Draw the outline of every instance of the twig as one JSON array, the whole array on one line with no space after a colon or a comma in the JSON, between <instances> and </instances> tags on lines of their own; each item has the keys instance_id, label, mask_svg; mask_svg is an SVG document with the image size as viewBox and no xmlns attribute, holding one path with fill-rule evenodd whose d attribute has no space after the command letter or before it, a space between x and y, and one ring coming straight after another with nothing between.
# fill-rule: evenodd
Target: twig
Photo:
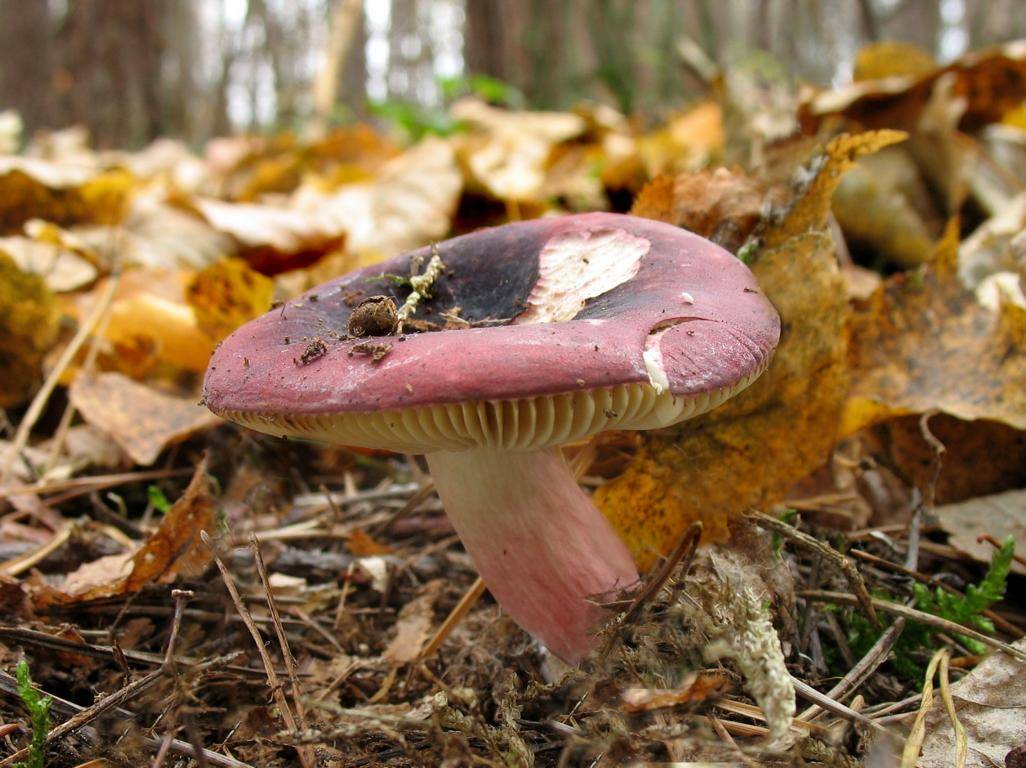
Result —
<instances>
[{"instance_id":1,"label":"twig","mask_svg":"<svg viewBox=\"0 0 1026 768\"><path fill-rule=\"evenodd\" d=\"M782 521L751 508L747 516L756 521L759 526L773 531L820 554L830 562L834 563L842 572L855 594L858 603L876 628L882 627L866 585L859 571L847 557L832 547Z\"/></svg>"},{"instance_id":2,"label":"twig","mask_svg":"<svg viewBox=\"0 0 1026 768\"><path fill-rule=\"evenodd\" d=\"M0 499L23 494L54 493L67 490L73 490L83 493L99 490L133 482L139 482L193 474L193 470L188 468L175 469L147 470L144 471L80 477L61 481L43 481L0 489ZM52 499L47 500L52 503Z\"/></svg>"},{"instance_id":3,"label":"twig","mask_svg":"<svg viewBox=\"0 0 1026 768\"><path fill-rule=\"evenodd\" d=\"M265 647L262 635L245 606L233 578L217 552L212 540L206 531L201 531L201 538L210 550L231 598L241 619L250 633L264 666L269 687L288 730L295 733L298 729L273 663ZM305 752L300 751L299 755L305 766Z\"/></svg>"},{"instance_id":4,"label":"twig","mask_svg":"<svg viewBox=\"0 0 1026 768\"><path fill-rule=\"evenodd\" d=\"M904 629L906 619L899 617L880 637L865 655L832 689L824 695L828 698L834 700L840 700L858 688L879 666L885 660ZM813 704L797 716L802 720L808 720L818 715L823 707Z\"/></svg>"},{"instance_id":5,"label":"twig","mask_svg":"<svg viewBox=\"0 0 1026 768\"><path fill-rule=\"evenodd\" d=\"M870 728L882 734L894 735L881 725L847 706L835 701L796 677L791 676L791 680L798 695L818 705L823 709L844 718Z\"/></svg>"},{"instance_id":6,"label":"twig","mask_svg":"<svg viewBox=\"0 0 1026 768\"><path fill-rule=\"evenodd\" d=\"M685 563L682 571L687 572L700 540L703 528L702 523L697 521L689 526L681 536L673 550L650 580L635 597L629 607L623 612L618 620L619 624L623 625L632 620L643 605L651 599L663 586L681 562Z\"/></svg>"},{"instance_id":7,"label":"twig","mask_svg":"<svg viewBox=\"0 0 1026 768\"><path fill-rule=\"evenodd\" d=\"M32 429L42 414L50 396L73 359L109 306L120 281L120 273L116 273L111 276L90 312L60 356L23 416L13 439L0 465L0 478L7 479L12 470L14 460L26 446Z\"/></svg>"},{"instance_id":8,"label":"twig","mask_svg":"<svg viewBox=\"0 0 1026 768\"><path fill-rule=\"evenodd\" d=\"M295 707L299 725L303 730L307 727L305 710L302 702L296 662L289 645L276 603L272 592L266 567L259 544L255 536L251 536L250 544L264 591L286 670L290 680L293 703ZM305 766L316 766L316 757L310 749L305 747L299 750L301 761Z\"/></svg>"},{"instance_id":9,"label":"twig","mask_svg":"<svg viewBox=\"0 0 1026 768\"><path fill-rule=\"evenodd\" d=\"M31 568L68 541L74 524L67 520L46 543L34 550L18 557L0 563L0 574L13 577Z\"/></svg>"},{"instance_id":10,"label":"twig","mask_svg":"<svg viewBox=\"0 0 1026 768\"><path fill-rule=\"evenodd\" d=\"M993 648L998 649L1022 661L1026 661L1026 652L972 628L901 604L879 599L873 598L874 607L884 612L900 616L925 624L941 631L969 637ZM856 605L859 603L854 596L844 593L813 590L797 591L797 596L822 602Z\"/></svg>"},{"instance_id":11,"label":"twig","mask_svg":"<svg viewBox=\"0 0 1026 768\"><path fill-rule=\"evenodd\" d=\"M486 588L482 579L478 577L470 588L462 597L443 622L431 639L418 656L418 660L423 660L431 657L483 594Z\"/></svg>"}]
</instances>

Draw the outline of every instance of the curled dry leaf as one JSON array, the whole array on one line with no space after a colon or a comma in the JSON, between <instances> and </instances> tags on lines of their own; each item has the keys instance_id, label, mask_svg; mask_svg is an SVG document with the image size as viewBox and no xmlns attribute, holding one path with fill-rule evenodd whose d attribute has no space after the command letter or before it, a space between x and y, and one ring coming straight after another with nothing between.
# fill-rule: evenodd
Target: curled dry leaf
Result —
<instances>
[{"instance_id":1,"label":"curled dry leaf","mask_svg":"<svg viewBox=\"0 0 1026 768\"><path fill-rule=\"evenodd\" d=\"M78 376L69 389L70 399L88 423L107 432L126 452L136 464L148 466L155 461L163 449L200 431L216 425L220 420L190 398L168 395L136 382L117 372L108 372L96 375L83 374Z\"/></svg>"},{"instance_id":2,"label":"curled dry leaf","mask_svg":"<svg viewBox=\"0 0 1026 768\"><path fill-rule=\"evenodd\" d=\"M37 159L17 156L2 156L0 160L0 232L15 233L29 219L40 218L62 225L81 223L115 224L121 221L127 211L135 181L128 173L121 171L97 172L93 167L64 163L59 164Z\"/></svg>"},{"instance_id":3,"label":"curled dry leaf","mask_svg":"<svg viewBox=\"0 0 1026 768\"><path fill-rule=\"evenodd\" d=\"M193 310L201 330L214 341L219 341L248 320L264 313L270 308L274 291L274 282L248 266L244 260L234 258L221 260L201 271L191 280L186 289L187 299Z\"/></svg>"},{"instance_id":4,"label":"curled dry leaf","mask_svg":"<svg viewBox=\"0 0 1026 768\"><path fill-rule=\"evenodd\" d=\"M843 326L849 307L826 222L832 194L843 172L860 156L901 138L896 132L880 132L858 136L842 136L830 143L824 156L814 161L814 173L797 193L791 207L762 233L763 246L752 267L760 286L781 315L782 335L775 357L767 372L747 390L709 414L640 438L640 448L623 474L596 490L595 501L630 547L641 569L650 568L661 554L666 554L691 522L702 521L706 540L724 540L729 536L728 521L751 506L769 503L826 459L834 443L838 419L848 386Z\"/></svg>"},{"instance_id":5,"label":"curled dry leaf","mask_svg":"<svg viewBox=\"0 0 1026 768\"><path fill-rule=\"evenodd\" d=\"M148 584L174 582L178 577L198 577L211 561L210 550L201 541L201 531L214 535L217 529L216 502L211 492L205 459L199 465L185 492L170 508L155 532L134 552L111 556L86 564L68 574L60 588L37 591L37 605L72 602L135 593Z\"/></svg>"},{"instance_id":6,"label":"curled dry leaf","mask_svg":"<svg viewBox=\"0 0 1026 768\"><path fill-rule=\"evenodd\" d=\"M384 652L383 657L396 665L408 663L417 658L431 635L431 629L433 622L433 607L445 584L444 580L437 579L424 584L417 597L404 605L400 612L396 628L396 634Z\"/></svg>"},{"instance_id":7,"label":"curled dry leaf","mask_svg":"<svg viewBox=\"0 0 1026 768\"><path fill-rule=\"evenodd\" d=\"M501 200L533 201L537 199L544 185L548 161L554 147L583 133L586 127L584 119L577 114L553 112L522 112L500 109L473 99L465 99L452 106L452 113L455 118L468 124L472 132L461 138L459 155L468 172L468 186L476 187Z\"/></svg>"},{"instance_id":8,"label":"curled dry leaf","mask_svg":"<svg viewBox=\"0 0 1026 768\"><path fill-rule=\"evenodd\" d=\"M628 688L620 694L623 710L633 713L648 711L670 707L706 702L729 692L733 686L731 679L726 673L718 670L703 670L688 674L680 685L673 689Z\"/></svg>"},{"instance_id":9,"label":"curled dry leaf","mask_svg":"<svg viewBox=\"0 0 1026 768\"><path fill-rule=\"evenodd\" d=\"M844 412L842 431L846 435L860 428L901 415L936 410L967 420L988 419L1026 430L1026 309L1006 302L995 311L982 306L958 278L957 229L953 223L933 261L917 272L892 276L850 320L850 361L852 372L852 391Z\"/></svg>"},{"instance_id":10,"label":"curled dry leaf","mask_svg":"<svg viewBox=\"0 0 1026 768\"><path fill-rule=\"evenodd\" d=\"M771 193L764 184L736 169L719 168L715 170L675 176L660 176L644 187L636 199L631 210L632 215L664 221L689 230L714 241L735 253L760 221Z\"/></svg>"},{"instance_id":11,"label":"curled dry leaf","mask_svg":"<svg viewBox=\"0 0 1026 768\"><path fill-rule=\"evenodd\" d=\"M800 105L798 115L800 125L806 133L815 133L828 117L839 117L865 128L891 128L914 129L929 101L936 82L946 75L951 74L953 96L965 99L966 110L960 124L964 130L1000 121L1004 114L1019 106L1026 97L1026 41L1016 41L1003 46L965 56L947 65L918 76L908 75L860 82L843 89L809 94Z\"/></svg>"},{"instance_id":12,"label":"curled dry leaf","mask_svg":"<svg viewBox=\"0 0 1026 768\"><path fill-rule=\"evenodd\" d=\"M40 382L43 357L57 340L58 314L54 297L39 276L24 271L6 254L0 253L0 407L5 408L19 404L28 398Z\"/></svg>"}]
</instances>

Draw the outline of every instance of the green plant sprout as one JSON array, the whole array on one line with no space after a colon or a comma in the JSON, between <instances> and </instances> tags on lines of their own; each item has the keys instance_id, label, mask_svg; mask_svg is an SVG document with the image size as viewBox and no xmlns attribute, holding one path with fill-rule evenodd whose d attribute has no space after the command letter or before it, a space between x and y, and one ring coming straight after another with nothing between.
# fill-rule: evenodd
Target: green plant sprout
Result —
<instances>
[{"instance_id":1,"label":"green plant sprout","mask_svg":"<svg viewBox=\"0 0 1026 768\"><path fill-rule=\"evenodd\" d=\"M16 764L14 768L44 768L44 758L45 740L50 728L50 710L52 702L51 697L43 696L33 687L28 663L22 658L16 669L19 696L30 717L32 729L32 736L27 760Z\"/></svg>"}]
</instances>

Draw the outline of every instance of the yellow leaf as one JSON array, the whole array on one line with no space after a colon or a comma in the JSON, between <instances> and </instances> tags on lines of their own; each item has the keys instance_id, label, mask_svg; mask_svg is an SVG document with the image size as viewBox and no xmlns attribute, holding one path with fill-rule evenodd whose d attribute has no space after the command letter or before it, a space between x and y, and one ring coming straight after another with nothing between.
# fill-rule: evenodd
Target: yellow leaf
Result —
<instances>
[{"instance_id":1,"label":"yellow leaf","mask_svg":"<svg viewBox=\"0 0 1026 768\"><path fill-rule=\"evenodd\" d=\"M623 474L596 490L595 501L633 551L640 569L647 569L672 548L683 531L695 520L703 522L706 540L724 540L729 534L729 520L749 507L772 502L829 456L848 385L844 328L848 305L844 283L837 266L832 239L826 227L831 195L845 169L851 167L854 157L899 139L902 134L889 132L860 136L842 136L830 143L825 155L813 161L814 176L797 193L791 207L762 233L763 246L752 268L763 291L781 314L782 337L774 359L767 372L746 391L705 416L641 438L641 447Z\"/></svg>"},{"instance_id":2,"label":"yellow leaf","mask_svg":"<svg viewBox=\"0 0 1026 768\"><path fill-rule=\"evenodd\" d=\"M929 73L936 67L936 62L931 55L912 43L901 41L883 41L864 46L857 54L854 65L854 80L859 81L879 79L898 76L920 76Z\"/></svg>"},{"instance_id":3,"label":"yellow leaf","mask_svg":"<svg viewBox=\"0 0 1026 768\"><path fill-rule=\"evenodd\" d=\"M192 307L201 330L215 341L219 341L247 321L264 313L270 308L274 290L274 282L248 266L244 260L234 258L221 260L198 273L190 282L186 290L187 301Z\"/></svg>"},{"instance_id":4,"label":"yellow leaf","mask_svg":"<svg viewBox=\"0 0 1026 768\"><path fill-rule=\"evenodd\" d=\"M16 233L27 220L38 218L64 225L79 223L115 224L121 221L127 211L134 185L134 178L124 171L116 170L97 173L94 169L71 164L58 164L32 158L6 156L0 158L0 232Z\"/></svg>"},{"instance_id":5,"label":"yellow leaf","mask_svg":"<svg viewBox=\"0 0 1026 768\"><path fill-rule=\"evenodd\" d=\"M852 393L844 411L843 434L899 415L920 413L935 409L965 420L984 419L1002 422L1021 430L1026 429L1026 310L1006 301L996 311L979 305L972 290L965 287L958 277L957 224L952 223L935 259L919 271L892 276L852 318L850 356L853 380Z\"/></svg>"},{"instance_id":6,"label":"yellow leaf","mask_svg":"<svg viewBox=\"0 0 1026 768\"><path fill-rule=\"evenodd\" d=\"M18 404L29 398L40 381L40 371L44 355L56 341L58 329L58 311L53 295L39 276L22 271L9 256L0 252L0 407L7 408Z\"/></svg>"}]
</instances>

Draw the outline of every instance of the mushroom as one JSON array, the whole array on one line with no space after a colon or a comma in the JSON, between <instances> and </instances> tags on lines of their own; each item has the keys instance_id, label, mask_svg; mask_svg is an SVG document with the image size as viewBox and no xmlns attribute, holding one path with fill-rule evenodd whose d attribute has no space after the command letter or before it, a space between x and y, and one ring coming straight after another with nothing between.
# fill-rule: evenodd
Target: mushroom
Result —
<instances>
[{"instance_id":1,"label":"mushroom","mask_svg":"<svg viewBox=\"0 0 1026 768\"><path fill-rule=\"evenodd\" d=\"M749 385L766 369L779 336L779 318L743 263L711 242L668 224L618 214L594 213L509 224L458 237L337 278L239 328L215 351L205 379L204 400L214 413L258 431L338 444L425 454L437 490L458 535L494 598L524 628L565 661L575 664L595 643L595 630L607 612L602 603L636 584L638 575L631 553L573 478L559 447L609 429L643 430L664 427L709 411ZM366 300L403 302L412 289L394 276L414 276L434 256L445 265L431 286L415 283L424 296L404 326L422 332L357 338L347 336L351 313Z\"/></svg>"}]
</instances>

